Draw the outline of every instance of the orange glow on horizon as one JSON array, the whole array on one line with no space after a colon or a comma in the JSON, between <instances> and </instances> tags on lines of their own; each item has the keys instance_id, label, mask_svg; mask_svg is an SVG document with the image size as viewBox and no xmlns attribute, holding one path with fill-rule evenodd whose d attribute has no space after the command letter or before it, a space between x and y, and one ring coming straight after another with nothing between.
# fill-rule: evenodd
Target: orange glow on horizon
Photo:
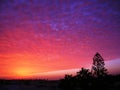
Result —
<instances>
[{"instance_id":1,"label":"orange glow on horizon","mask_svg":"<svg viewBox=\"0 0 120 90\"><path fill-rule=\"evenodd\" d=\"M30 76L31 72L32 71L28 68L17 68L17 70L16 68L14 72L16 75L16 77L25 77Z\"/></svg>"},{"instance_id":2,"label":"orange glow on horizon","mask_svg":"<svg viewBox=\"0 0 120 90\"><path fill-rule=\"evenodd\" d=\"M0 70L3 71L1 76L2 76L4 77L0 77L0 78L13 79L22 79L39 78L45 79L47 78L52 79L60 77L62 77L67 73L63 72L65 73L59 73L60 70L65 70L69 69L80 68L79 64L77 64L73 62L71 64L71 61L75 59L71 58L71 59L68 57L63 57L65 58L55 55L57 56L53 58L53 57L50 53L45 56L41 53L42 54L38 55L29 53L25 54L23 53L21 53L17 54L9 54L2 56L4 61L1 63L6 64L3 69L4 70ZM66 60L70 60L68 64L68 61L64 61ZM59 71L57 72L53 73L55 72L53 71ZM55 62L57 63L53 63L53 61ZM82 60L84 60L83 58ZM1 65L0 67L2 67Z\"/></svg>"}]
</instances>

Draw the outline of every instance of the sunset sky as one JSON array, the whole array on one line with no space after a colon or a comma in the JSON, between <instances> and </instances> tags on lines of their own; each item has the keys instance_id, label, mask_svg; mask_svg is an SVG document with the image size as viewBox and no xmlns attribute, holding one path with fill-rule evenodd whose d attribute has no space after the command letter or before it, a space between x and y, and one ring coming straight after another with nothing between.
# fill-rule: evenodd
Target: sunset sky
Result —
<instances>
[{"instance_id":1,"label":"sunset sky","mask_svg":"<svg viewBox=\"0 0 120 90\"><path fill-rule=\"evenodd\" d=\"M10 79L23 78L43 78L54 79L63 77L65 73L66 74L70 73L72 74L80 70L80 67L91 68L93 56L94 56L96 52L99 52L104 59L107 68L109 72L113 74L120 73L120 0L0 0L0 78Z\"/></svg>"}]
</instances>

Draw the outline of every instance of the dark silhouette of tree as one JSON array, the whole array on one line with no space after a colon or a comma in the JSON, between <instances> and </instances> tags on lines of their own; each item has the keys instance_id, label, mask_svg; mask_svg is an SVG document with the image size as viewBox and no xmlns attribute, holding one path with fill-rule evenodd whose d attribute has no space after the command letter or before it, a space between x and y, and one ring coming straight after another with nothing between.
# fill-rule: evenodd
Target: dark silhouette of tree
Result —
<instances>
[{"instance_id":1,"label":"dark silhouette of tree","mask_svg":"<svg viewBox=\"0 0 120 90\"><path fill-rule=\"evenodd\" d=\"M93 58L93 61L92 70L91 70L94 77L99 77L108 75L107 74L107 69L103 66L105 66L104 60L100 54L98 53L97 52Z\"/></svg>"},{"instance_id":2,"label":"dark silhouette of tree","mask_svg":"<svg viewBox=\"0 0 120 90\"><path fill-rule=\"evenodd\" d=\"M61 90L74 90L75 85L76 83L75 78L71 75L65 75L64 79L61 79L60 82L59 87L63 89Z\"/></svg>"},{"instance_id":3,"label":"dark silhouette of tree","mask_svg":"<svg viewBox=\"0 0 120 90\"><path fill-rule=\"evenodd\" d=\"M60 85L60 88L61 86L63 90L80 90L78 89L82 90L80 89L85 90L107 90L105 89L110 88L109 83L109 81L113 81L109 79L109 76L106 68L105 67L104 58L103 60L102 56L98 53L97 52L93 58L93 63L91 71L89 69L81 68L82 69L78 72L77 73L75 76L69 75L65 75L64 79L62 79L59 85Z\"/></svg>"},{"instance_id":4,"label":"dark silhouette of tree","mask_svg":"<svg viewBox=\"0 0 120 90\"><path fill-rule=\"evenodd\" d=\"M63 88L67 88L67 85L69 85L70 78L72 78L72 75L65 75L65 77L59 81L61 81L61 82L59 86L59 87L65 89Z\"/></svg>"},{"instance_id":5,"label":"dark silhouette of tree","mask_svg":"<svg viewBox=\"0 0 120 90\"><path fill-rule=\"evenodd\" d=\"M91 75L91 71L90 73L89 69L81 68L82 69L78 72L77 73L77 78L84 79L86 79L90 77Z\"/></svg>"},{"instance_id":6,"label":"dark silhouette of tree","mask_svg":"<svg viewBox=\"0 0 120 90\"><path fill-rule=\"evenodd\" d=\"M76 77L75 75L76 79L76 83L77 85L76 86L86 90L89 88L89 84L91 81L92 75L89 69L81 68L82 69L78 72L77 73Z\"/></svg>"},{"instance_id":7,"label":"dark silhouette of tree","mask_svg":"<svg viewBox=\"0 0 120 90\"><path fill-rule=\"evenodd\" d=\"M65 75L64 79L66 80L70 80L72 77L72 75Z\"/></svg>"}]
</instances>

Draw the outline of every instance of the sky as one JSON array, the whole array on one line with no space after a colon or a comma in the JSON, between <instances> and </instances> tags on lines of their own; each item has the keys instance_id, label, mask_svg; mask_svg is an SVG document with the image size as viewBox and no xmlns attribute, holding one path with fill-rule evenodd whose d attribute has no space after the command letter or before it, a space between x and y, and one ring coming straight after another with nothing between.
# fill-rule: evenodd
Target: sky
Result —
<instances>
[{"instance_id":1,"label":"sky","mask_svg":"<svg viewBox=\"0 0 120 90\"><path fill-rule=\"evenodd\" d=\"M110 73L115 74L120 73L120 26L120 1L118 0L0 0L0 78L14 79L19 78L41 78L54 79L63 77L65 73L66 74L72 73L73 74L80 70L80 67L91 68L92 64L92 60L96 52L99 52L104 59L107 68Z\"/></svg>"}]
</instances>

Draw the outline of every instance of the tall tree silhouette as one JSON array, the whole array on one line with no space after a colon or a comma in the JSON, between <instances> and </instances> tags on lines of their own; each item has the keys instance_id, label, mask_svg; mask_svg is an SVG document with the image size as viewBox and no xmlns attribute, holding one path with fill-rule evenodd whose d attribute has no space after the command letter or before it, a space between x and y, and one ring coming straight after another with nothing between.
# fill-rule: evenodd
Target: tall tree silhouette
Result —
<instances>
[{"instance_id":1,"label":"tall tree silhouette","mask_svg":"<svg viewBox=\"0 0 120 90\"><path fill-rule=\"evenodd\" d=\"M101 55L97 52L93 58L93 60L92 71L91 69L93 76L98 77L102 76L106 76L107 74L107 69L103 66L105 66L104 60Z\"/></svg>"}]
</instances>

